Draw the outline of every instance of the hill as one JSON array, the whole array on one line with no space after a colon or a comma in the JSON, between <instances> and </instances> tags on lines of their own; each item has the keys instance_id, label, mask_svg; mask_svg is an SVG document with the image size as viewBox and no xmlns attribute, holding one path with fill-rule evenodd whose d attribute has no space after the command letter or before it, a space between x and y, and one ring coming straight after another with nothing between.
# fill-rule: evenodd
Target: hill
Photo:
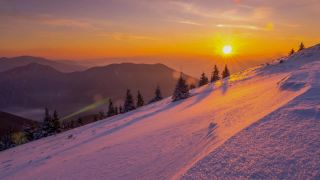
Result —
<instances>
[{"instance_id":1,"label":"hill","mask_svg":"<svg viewBox=\"0 0 320 180\"><path fill-rule=\"evenodd\" d=\"M82 66L70 61L56 61L50 60L43 58L39 57L27 56L20 56L18 57L14 57L10 58L4 57L0 58L0 72L1 72L16 68L17 67L24 66L33 63L37 63L43 65L47 65L52 67L62 72L71 72L84 70L87 68L84 66Z\"/></svg>"},{"instance_id":2,"label":"hill","mask_svg":"<svg viewBox=\"0 0 320 180\"><path fill-rule=\"evenodd\" d=\"M147 103L154 95L154 90L158 84L161 88L164 97L171 95L175 86L176 80L180 73L162 64L136 64L128 63L107 65L103 67L96 67L83 71L69 73L65 73L58 71L50 66L34 63L26 65L0 73L0 86L4 88L0 88L0 109L17 114L23 111L25 117L31 117L25 112L40 112L40 116L33 117L35 120L41 118L43 108L47 106L51 109L57 109L60 114L67 115L95 102L107 97L112 97L117 106L121 104L127 88L130 88L136 96L137 90L140 90ZM195 78L185 75L191 82L197 82Z\"/></svg>"},{"instance_id":3,"label":"hill","mask_svg":"<svg viewBox=\"0 0 320 180\"><path fill-rule=\"evenodd\" d=\"M191 92L191 97L185 100L172 103L170 98L138 109L134 111L100 121L54 136L46 138L5 151L0 153L0 179L105 179L179 179L242 179L317 179L320 175L320 140L319 102L320 82L320 45L299 52L294 55L275 62L246 70L220 82L199 88Z\"/></svg>"},{"instance_id":4,"label":"hill","mask_svg":"<svg viewBox=\"0 0 320 180\"><path fill-rule=\"evenodd\" d=\"M0 137L11 130L14 131L21 131L26 127L37 127L39 124L35 121L34 121L24 118L8 113L0 111Z\"/></svg>"}]
</instances>

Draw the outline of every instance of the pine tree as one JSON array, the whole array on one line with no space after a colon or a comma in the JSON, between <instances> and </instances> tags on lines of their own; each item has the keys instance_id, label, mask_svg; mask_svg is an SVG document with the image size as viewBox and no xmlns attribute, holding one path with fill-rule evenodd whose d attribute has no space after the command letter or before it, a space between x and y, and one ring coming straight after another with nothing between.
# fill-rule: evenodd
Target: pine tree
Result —
<instances>
[{"instance_id":1,"label":"pine tree","mask_svg":"<svg viewBox=\"0 0 320 180\"><path fill-rule=\"evenodd\" d=\"M52 127L54 132L57 133L61 131L60 123L57 111L55 110L53 114L53 120L52 118L53 127Z\"/></svg>"},{"instance_id":2,"label":"pine tree","mask_svg":"<svg viewBox=\"0 0 320 180\"><path fill-rule=\"evenodd\" d=\"M299 51L306 49L305 48L305 46L303 42L302 41L299 47Z\"/></svg>"},{"instance_id":3,"label":"pine tree","mask_svg":"<svg viewBox=\"0 0 320 180\"><path fill-rule=\"evenodd\" d=\"M159 101L163 99L163 98L160 87L158 85L155 92L155 100Z\"/></svg>"},{"instance_id":4,"label":"pine tree","mask_svg":"<svg viewBox=\"0 0 320 180\"><path fill-rule=\"evenodd\" d=\"M62 130L65 130L69 128L68 121L64 120L62 122L62 127L61 125Z\"/></svg>"},{"instance_id":5,"label":"pine tree","mask_svg":"<svg viewBox=\"0 0 320 180\"><path fill-rule=\"evenodd\" d=\"M159 101L163 99L161 91L159 86L157 86L155 92L155 97L152 99L151 100L149 103L151 103Z\"/></svg>"},{"instance_id":6,"label":"pine tree","mask_svg":"<svg viewBox=\"0 0 320 180\"><path fill-rule=\"evenodd\" d=\"M24 127L23 130L24 133L27 140L27 141L31 141L35 139L34 135L34 131L31 127L27 126L28 127Z\"/></svg>"},{"instance_id":7,"label":"pine tree","mask_svg":"<svg viewBox=\"0 0 320 180\"><path fill-rule=\"evenodd\" d=\"M172 100L175 101L176 101L190 97L189 96L189 88L185 80L182 76L182 75L181 73L180 77L177 82L174 92L172 96Z\"/></svg>"},{"instance_id":8,"label":"pine tree","mask_svg":"<svg viewBox=\"0 0 320 180\"><path fill-rule=\"evenodd\" d=\"M49 112L49 109L47 108L45 108L45 114L42 125L42 132L43 136L47 136L52 133L52 118Z\"/></svg>"},{"instance_id":9,"label":"pine tree","mask_svg":"<svg viewBox=\"0 0 320 180\"><path fill-rule=\"evenodd\" d=\"M212 71L211 82L215 82L221 79L220 78L218 67L215 65L214 68L213 73Z\"/></svg>"},{"instance_id":10,"label":"pine tree","mask_svg":"<svg viewBox=\"0 0 320 180\"><path fill-rule=\"evenodd\" d=\"M39 128L34 129L33 134L33 140L36 140L41 138L45 136L44 135L43 131L42 126Z\"/></svg>"},{"instance_id":11,"label":"pine tree","mask_svg":"<svg viewBox=\"0 0 320 180\"><path fill-rule=\"evenodd\" d=\"M115 107L115 115L118 115L119 114L119 110L118 107Z\"/></svg>"},{"instance_id":12,"label":"pine tree","mask_svg":"<svg viewBox=\"0 0 320 180\"><path fill-rule=\"evenodd\" d=\"M124 112L128 112L133 110L135 109L133 96L132 95L129 89L127 89L125 102L124 105Z\"/></svg>"},{"instance_id":13,"label":"pine tree","mask_svg":"<svg viewBox=\"0 0 320 180\"><path fill-rule=\"evenodd\" d=\"M222 73L222 79L226 78L230 76L230 72L226 64L224 71Z\"/></svg>"},{"instance_id":14,"label":"pine tree","mask_svg":"<svg viewBox=\"0 0 320 180\"><path fill-rule=\"evenodd\" d=\"M109 104L108 109L107 116L110 117L114 115L115 115L115 107L114 107L112 99L109 99Z\"/></svg>"},{"instance_id":15,"label":"pine tree","mask_svg":"<svg viewBox=\"0 0 320 180\"><path fill-rule=\"evenodd\" d=\"M99 120L101 120L105 118L105 115L103 111L99 111ZM115 115L115 112L112 114ZM114 111L115 111L115 110L114 109Z\"/></svg>"},{"instance_id":16,"label":"pine tree","mask_svg":"<svg viewBox=\"0 0 320 180\"><path fill-rule=\"evenodd\" d=\"M10 148L15 146L15 145L12 138L13 130L10 130L7 132L1 137L0 142L0 151Z\"/></svg>"},{"instance_id":17,"label":"pine tree","mask_svg":"<svg viewBox=\"0 0 320 180\"><path fill-rule=\"evenodd\" d=\"M141 91L138 91L137 98L137 103L136 107L139 107L144 106L144 102L143 97L140 92Z\"/></svg>"},{"instance_id":18,"label":"pine tree","mask_svg":"<svg viewBox=\"0 0 320 180\"><path fill-rule=\"evenodd\" d=\"M293 55L295 52L294 48L293 50L292 48L290 52L289 51L289 56Z\"/></svg>"},{"instance_id":19,"label":"pine tree","mask_svg":"<svg viewBox=\"0 0 320 180\"><path fill-rule=\"evenodd\" d=\"M189 87L190 91L191 90L196 88L195 84L190 84Z\"/></svg>"},{"instance_id":20,"label":"pine tree","mask_svg":"<svg viewBox=\"0 0 320 180\"><path fill-rule=\"evenodd\" d=\"M81 126L83 125L83 120L80 116L77 121L77 124ZM73 121L72 122L73 124Z\"/></svg>"},{"instance_id":21,"label":"pine tree","mask_svg":"<svg viewBox=\"0 0 320 180\"><path fill-rule=\"evenodd\" d=\"M209 81L206 75L204 74L206 73L202 73L201 78L200 76L199 87L200 87L204 85L208 84Z\"/></svg>"},{"instance_id":22,"label":"pine tree","mask_svg":"<svg viewBox=\"0 0 320 180\"><path fill-rule=\"evenodd\" d=\"M75 126L75 121L73 120L72 119L70 123L70 127L72 130ZM80 121L82 122L82 118ZM78 120L79 122L79 119Z\"/></svg>"},{"instance_id":23,"label":"pine tree","mask_svg":"<svg viewBox=\"0 0 320 180\"><path fill-rule=\"evenodd\" d=\"M51 116L48 108L45 108L45 116L43 122L43 128L42 126L43 135L46 136L51 135L58 132L60 129L60 124L58 116L57 111L54 111L54 117Z\"/></svg>"}]
</instances>

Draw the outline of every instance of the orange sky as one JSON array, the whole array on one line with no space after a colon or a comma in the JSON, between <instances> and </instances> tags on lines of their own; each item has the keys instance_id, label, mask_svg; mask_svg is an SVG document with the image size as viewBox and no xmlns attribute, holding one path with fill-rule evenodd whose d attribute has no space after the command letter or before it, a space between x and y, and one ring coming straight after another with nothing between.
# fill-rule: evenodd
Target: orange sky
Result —
<instances>
[{"instance_id":1,"label":"orange sky","mask_svg":"<svg viewBox=\"0 0 320 180\"><path fill-rule=\"evenodd\" d=\"M159 56L173 57L177 56L184 57L194 57L211 56L216 58L221 55L221 48L226 44L232 45L234 50L233 57L240 60L265 58L286 55L291 47L296 47L302 40L307 45L312 45L320 42L320 23L315 23L315 17L320 17L320 2L316 0L270 0L262 2L255 0L205 0L199 1L193 0L155 0L151 1L143 0L52 0L0 0L0 56L32 55L58 59L90 59L106 57Z\"/></svg>"}]
</instances>

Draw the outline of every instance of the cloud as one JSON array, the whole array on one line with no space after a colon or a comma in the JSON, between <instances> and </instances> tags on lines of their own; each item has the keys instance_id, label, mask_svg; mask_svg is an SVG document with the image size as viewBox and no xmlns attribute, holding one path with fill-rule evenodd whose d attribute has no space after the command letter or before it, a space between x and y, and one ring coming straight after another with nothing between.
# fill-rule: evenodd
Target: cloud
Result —
<instances>
[{"instance_id":1,"label":"cloud","mask_svg":"<svg viewBox=\"0 0 320 180\"><path fill-rule=\"evenodd\" d=\"M261 27L253 25L249 25L235 24L217 24L216 27L221 28L230 28L245 29L259 31L273 30L274 29L274 25L271 23L269 23L264 26L266 27Z\"/></svg>"},{"instance_id":2,"label":"cloud","mask_svg":"<svg viewBox=\"0 0 320 180\"><path fill-rule=\"evenodd\" d=\"M188 2L176 1L171 2L176 9L184 14L193 16L199 18L217 19L221 19L237 21L251 21L265 19L269 18L274 12L272 7L266 6L252 6L247 4L243 4L242 1L234 0L235 4L231 5L227 3L223 2L219 3L215 3L220 6L209 6L204 3L200 4Z\"/></svg>"},{"instance_id":3,"label":"cloud","mask_svg":"<svg viewBox=\"0 0 320 180\"><path fill-rule=\"evenodd\" d=\"M274 10L270 7L258 7L254 9L253 14L253 18L258 19L263 19L268 18L272 15L273 11Z\"/></svg>"},{"instance_id":4,"label":"cloud","mask_svg":"<svg viewBox=\"0 0 320 180\"><path fill-rule=\"evenodd\" d=\"M237 3L238 7L249 10L256 8L254 7L249 5L243 4L238 4Z\"/></svg>"},{"instance_id":5,"label":"cloud","mask_svg":"<svg viewBox=\"0 0 320 180\"><path fill-rule=\"evenodd\" d=\"M189 3L183 2L177 1L170 2L183 12L189 14L197 16L209 18L213 18L218 16L219 15L211 11L209 11L199 6L197 6L191 3Z\"/></svg>"},{"instance_id":6,"label":"cloud","mask_svg":"<svg viewBox=\"0 0 320 180\"><path fill-rule=\"evenodd\" d=\"M90 28L94 27L94 26L87 22L77 20L69 19L44 19L39 22L46 25L55 26L71 27L84 28Z\"/></svg>"},{"instance_id":7,"label":"cloud","mask_svg":"<svg viewBox=\"0 0 320 180\"><path fill-rule=\"evenodd\" d=\"M298 28L302 26L301 24L295 24L285 23L281 23L281 25L291 28Z\"/></svg>"},{"instance_id":8,"label":"cloud","mask_svg":"<svg viewBox=\"0 0 320 180\"><path fill-rule=\"evenodd\" d=\"M90 29L96 28L89 20L79 19L68 18L56 16L48 14L35 14L31 15L27 15L23 16L24 15L9 16L5 16L7 20L11 22L11 23L28 24L44 25L48 26L63 27L74 27L83 29L86 28L92 28Z\"/></svg>"},{"instance_id":9,"label":"cloud","mask_svg":"<svg viewBox=\"0 0 320 180\"><path fill-rule=\"evenodd\" d=\"M203 26L203 24L191 21L190 21L184 20L186 21L178 21L178 23L183 24L191 25L196 26Z\"/></svg>"},{"instance_id":10,"label":"cloud","mask_svg":"<svg viewBox=\"0 0 320 180\"><path fill-rule=\"evenodd\" d=\"M85 28L94 28L94 26L90 23L84 20L74 19L68 18L64 18L56 17L49 15L41 15L37 17L33 20L35 21L42 24L52 26L70 27Z\"/></svg>"},{"instance_id":11,"label":"cloud","mask_svg":"<svg viewBox=\"0 0 320 180\"><path fill-rule=\"evenodd\" d=\"M109 37L113 39L118 41L133 40L145 40L152 41L157 40L157 39L153 37L140 35L136 35L128 33L116 32L112 32L110 33L102 33L98 35L100 36Z\"/></svg>"}]
</instances>

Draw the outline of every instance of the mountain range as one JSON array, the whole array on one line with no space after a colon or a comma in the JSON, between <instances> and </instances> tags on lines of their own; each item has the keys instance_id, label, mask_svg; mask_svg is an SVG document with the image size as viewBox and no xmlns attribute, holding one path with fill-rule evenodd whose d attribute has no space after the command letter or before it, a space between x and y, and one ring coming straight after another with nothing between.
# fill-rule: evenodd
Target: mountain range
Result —
<instances>
[{"instance_id":1,"label":"mountain range","mask_svg":"<svg viewBox=\"0 0 320 180\"><path fill-rule=\"evenodd\" d=\"M84 70L88 67L83 66L71 61L62 61L64 60L57 61L51 60L44 58L40 57L28 56L21 56L17 57L10 57L12 58L5 57L1 57L0 60L0 72L6 71L14 68L27 65L31 63L36 63L50 66L62 72L71 72Z\"/></svg>"},{"instance_id":2,"label":"mountain range","mask_svg":"<svg viewBox=\"0 0 320 180\"><path fill-rule=\"evenodd\" d=\"M180 75L180 73L162 64L135 64L131 63L113 64L101 67L94 67L83 71L67 72L61 72L51 66L37 63L30 63L23 66L19 66L6 71L0 72L0 105L0 109L13 113L21 114L34 119L41 117L42 114L28 115L28 111L33 112L37 110L42 113L41 109L45 107L58 110L62 115L66 115L102 99L109 97L113 99L116 105L122 104L126 90L131 89L134 97L139 89L147 102L153 97L155 88L159 85L164 97L171 95L176 84L176 80ZM196 83L198 79L185 75L184 76L188 79L189 83Z\"/></svg>"}]
</instances>

